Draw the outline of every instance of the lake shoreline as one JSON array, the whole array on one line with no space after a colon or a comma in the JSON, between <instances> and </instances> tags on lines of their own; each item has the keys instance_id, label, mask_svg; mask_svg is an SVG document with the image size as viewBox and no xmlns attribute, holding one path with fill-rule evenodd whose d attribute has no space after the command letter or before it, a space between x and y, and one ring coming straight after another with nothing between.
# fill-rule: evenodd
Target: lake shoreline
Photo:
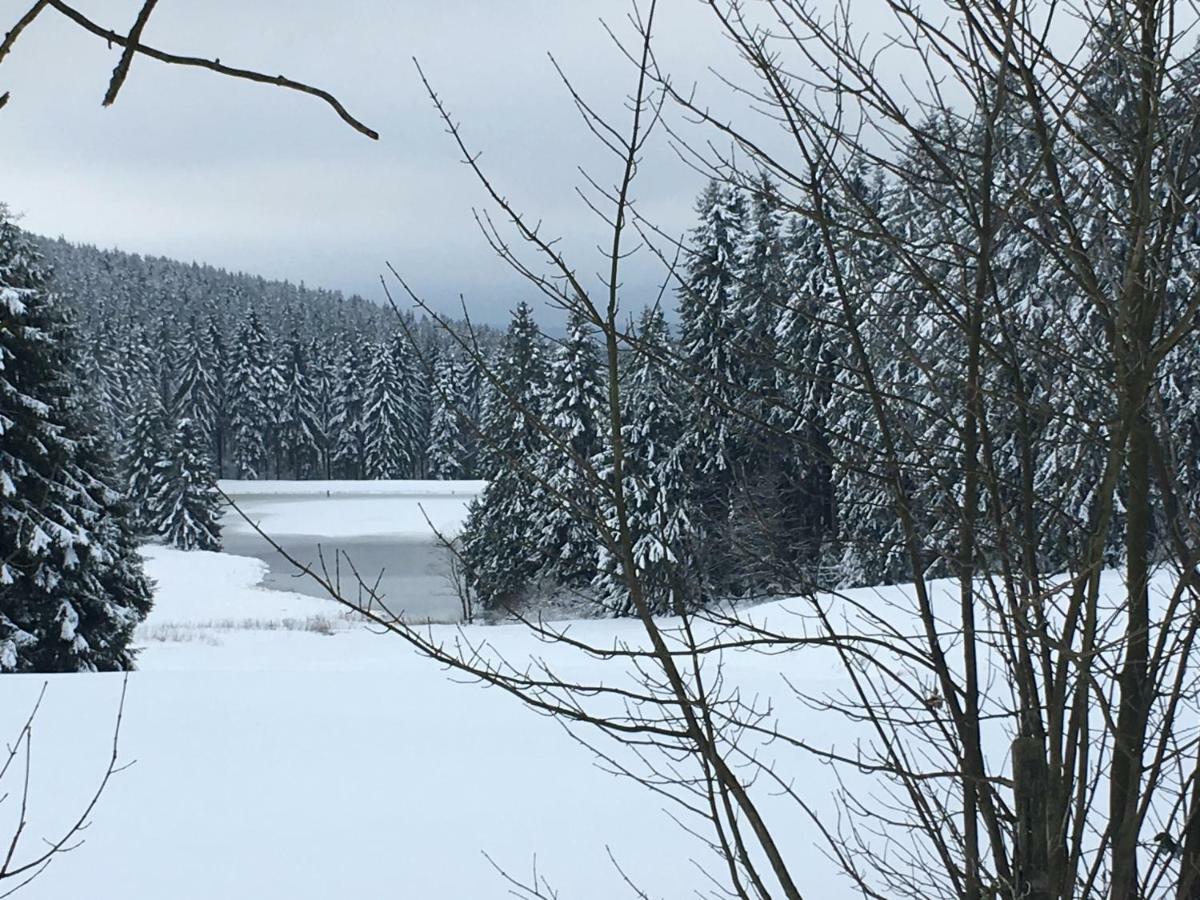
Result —
<instances>
[{"instance_id":1,"label":"lake shoreline","mask_svg":"<svg viewBox=\"0 0 1200 900\"><path fill-rule=\"evenodd\" d=\"M289 555L318 571L323 567L348 600L365 601L371 592L391 612L410 620L455 623L461 621L461 603L451 578L451 556L437 537L453 538L460 528L469 504L485 482L242 482L221 482L238 507L228 509L223 519L223 553L256 558L267 564L262 587L328 599L328 592L312 577L304 576L249 523L253 522Z\"/></svg>"}]
</instances>

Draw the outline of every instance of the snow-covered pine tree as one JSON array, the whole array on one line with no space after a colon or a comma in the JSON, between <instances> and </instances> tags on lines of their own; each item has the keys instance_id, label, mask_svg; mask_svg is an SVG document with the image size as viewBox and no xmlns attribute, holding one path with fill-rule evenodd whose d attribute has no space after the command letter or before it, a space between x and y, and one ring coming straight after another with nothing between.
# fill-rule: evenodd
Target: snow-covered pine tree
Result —
<instances>
[{"instance_id":1,"label":"snow-covered pine tree","mask_svg":"<svg viewBox=\"0 0 1200 900\"><path fill-rule=\"evenodd\" d=\"M544 442L538 471L546 481L534 491L542 510L538 517L541 530L539 552L548 572L562 585L581 588L595 578L599 535L595 524L601 492L586 471L603 449L602 425L607 407L596 343L590 326L581 316L573 315L568 323L567 335L550 362L546 424L552 439Z\"/></svg>"},{"instance_id":2,"label":"snow-covered pine tree","mask_svg":"<svg viewBox=\"0 0 1200 900\"><path fill-rule=\"evenodd\" d=\"M435 479L454 479L466 477L467 437L463 432L466 413L465 378L463 369L454 353L447 351L440 354L434 375L433 394L434 407L431 419L428 457L428 477Z\"/></svg>"},{"instance_id":3,"label":"snow-covered pine tree","mask_svg":"<svg viewBox=\"0 0 1200 900\"><path fill-rule=\"evenodd\" d=\"M669 333L661 310L657 306L645 309L640 316L635 347L630 351L625 379L623 436L625 449L624 482L628 521L633 540L634 562L646 601L655 613L668 614L699 605L702 599L693 520L699 515L694 503L696 473L689 468L680 444L689 420L681 402L682 386L676 374ZM596 583L599 602L614 615L626 615L632 612L627 584L619 561L606 550L602 556ZM617 530L616 514L609 509L606 516L610 529Z\"/></svg>"},{"instance_id":4,"label":"snow-covered pine tree","mask_svg":"<svg viewBox=\"0 0 1200 900\"><path fill-rule=\"evenodd\" d=\"M808 574L809 583L823 583L823 552L835 530L833 490L829 459L827 418L831 388L845 351L840 306L818 225L797 215L787 222L784 239L787 249L786 294L776 328L777 364L775 374L778 405L769 419L772 427L789 439L790 450L785 461L788 477L780 498L794 538L793 564Z\"/></svg>"},{"instance_id":5,"label":"snow-covered pine tree","mask_svg":"<svg viewBox=\"0 0 1200 900\"><path fill-rule=\"evenodd\" d=\"M303 479L319 476L322 439L320 426L317 420L317 389L305 347L294 331L286 346L282 369L282 389L275 412L282 463L279 473L280 477Z\"/></svg>"},{"instance_id":6,"label":"snow-covered pine tree","mask_svg":"<svg viewBox=\"0 0 1200 900\"><path fill-rule=\"evenodd\" d=\"M473 479L481 477L480 473L482 401L484 390L484 376L481 366L483 360L472 355L459 360L462 403L460 418L460 434L465 452L462 461L462 477Z\"/></svg>"},{"instance_id":7,"label":"snow-covered pine tree","mask_svg":"<svg viewBox=\"0 0 1200 900\"><path fill-rule=\"evenodd\" d=\"M1162 438L1167 465L1176 483L1174 506L1189 521L1193 534L1200 534L1200 330L1192 328L1164 357L1159 391L1169 423ZM1193 193L1193 204L1178 228L1175 264L1171 273L1169 311L1162 328L1182 331L1180 319L1189 309L1189 298L1195 297L1195 272L1200 271L1200 217ZM1174 159L1191 153L1190 171L1200 171L1200 156L1187 136L1189 129L1184 125L1200 90L1200 57L1193 55L1185 66L1165 107L1165 115L1180 123L1176 131L1180 145L1171 149ZM1170 511L1172 499L1164 496L1163 508ZM1160 533L1169 535L1165 522Z\"/></svg>"},{"instance_id":8,"label":"snow-covered pine tree","mask_svg":"<svg viewBox=\"0 0 1200 900\"><path fill-rule=\"evenodd\" d=\"M290 475L282 423L277 420L283 404L287 349L280 336L295 334L302 343L310 370L318 359L330 366L335 390L346 347L362 352L363 345L392 330L393 313L363 299L221 271L210 267L67 244L64 240L39 242L59 262L57 282L64 290L66 305L78 313L87 348L108 378L90 381L97 394L95 406L118 437L119 458L125 455L136 405L149 390L156 390L171 413L183 377L193 370L197 350L191 321L206 329L204 353L212 362L210 373L216 398L211 453L221 477ZM439 342L431 323L408 316L406 326L423 352L408 351L402 359L402 380L417 403L408 438L416 471L423 469L431 410L423 390L428 380L410 357L425 360ZM260 359L254 367L252 391L238 375L245 358L241 340L252 312L268 349L269 364ZM500 335L484 325L473 330L484 353L493 352ZM321 472L332 474L334 441L331 434L328 448L316 465ZM361 476L361 462L336 465L339 471ZM236 406L238 424L247 439L241 450L233 421ZM361 428L360 421L351 430L350 445ZM251 392L262 402L242 403ZM191 411L198 423L203 417Z\"/></svg>"},{"instance_id":9,"label":"snow-covered pine tree","mask_svg":"<svg viewBox=\"0 0 1200 900\"><path fill-rule=\"evenodd\" d=\"M95 341L86 342L76 337L76 368L82 375L76 387L89 427L99 435L105 446L116 447L119 433L117 406L114 396L114 373L110 367L108 358Z\"/></svg>"},{"instance_id":10,"label":"snow-covered pine tree","mask_svg":"<svg viewBox=\"0 0 1200 900\"><path fill-rule=\"evenodd\" d=\"M160 316L157 327L149 344L151 351L150 361L161 404L169 410L179 388L179 376L183 369L183 361L186 348L179 338L179 331L173 312ZM161 309L171 309L172 305L170 296L163 296Z\"/></svg>"},{"instance_id":11,"label":"snow-covered pine tree","mask_svg":"<svg viewBox=\"0 0 1200 900\"><path fill-rule=\"evenodd\" d=\"M730 314L735 324L731 336L731 352L737 357L745 398L740 408L747 414L743 427L746 442L753 454L774 458L778 455L764 426L779 406L776 396L776 384L778 323L787 300L789 255L785 239L785 219L775 183L765 173L755 185L743 231L739 234L735 261L736 276L732 289Z\"/></svg>"},{"instance_id":12,"label":"snow-covered pine tree","mask_svg":"<svg viewBox=\"0 0 1200 900\"><path fill-rule=\"evenodd\" d=\"M399 479L409 477L412 465L410 450L411 430L411 410L402 373L404 348L395 339L376 343L372 349L372 357L365 390L364 425L366 477L373 479Z\"/></svg>"},{"instance_id":13,"label":"snow-covered pine tree","mask_svg":"<svg viewBox=\"0 0 1200 900\"><path fill-rule=\"evenodd\" d=\"M129 322L129 328L123 331L118 327L108 346L108 351L121 361L114 378L114 409L118 422L126 424L114 449L122 461L132 449L131 426L145 397L159 396L152 351L146 329Z\"/></svg>"},{"instance_id":14,"label":"snow-covered pine tree","mask_svg":"<svg viewBox=\"0 0 1200 900\"><path fill-rule=\"evenodd\" d=\"M332 459L333 472L337 477L355 479L366 477L366 459L365 398L358 345L348 341L344 343L334 391L331 425Z\"/></svg>"},{"instance_id":15,"label":"snow-covered pine tree","mask_svg":"<svg viewBox=\"0 0 1200 900\"><path fill-rule=\"evenodd\" d=\"M170 458L170 437L168 432L167 415L159 399L158 393L155 389L143 397L135 412L131 428L128 449L123 462L126 496L132 512L131 523L139 534L156 535L163 513L158 504L158 474L164 460Z\"/></svg>"},{"instance_id":16,"label":"snow-covered pine tree","mask_svg":"<svg viewBox=\"0 0 1200 900\"><path fill-rule=\"evenodd\" d=\"M229 402L234 466L237 478L255 479L266 475L268 462L268 429L273 417L267 393L269 374L272 363L269 341L256 313L252 309L247 315L238 335Z\"/></svg>"},{"instance_id":17,"label":"snow-covered pine tree","mask_svg":"<svg viewBox=\"0 0 1200 900\"><path fill-rule=\"evenodd\" d=\"M737 249L731 315L735 323L730 335L740 389L733 426L737 429L738 452L732 470L730 523L731 549L737 558L733 564L742 575L734 589L752 592L780 585L795 562L794 555L801 540L796 497L801 469L798 458L804 456L794 434L777 426L787 407L779 392L778 376L781 360L777 328L788 297L788 249L785 242L785 221L775 183L764 173L751 188L749 207Z\"/></svg>"},{"instance_id":18,"label":"snow-covered pine tree","mask_svg":"<svg viewBox=\"0 0 1200 900\"><path fill-rule=\"evenodd\" d=\"M410 411L409 424L409 443L411 463L410 478L427 478L429 469L428 449L430 445L432 422L436 400L433 384L440 354L437 344L430 341L419 354L408 335L400 335L400 343L404 352L401 358L401 369L402 379L406 385Z\"/></svg>"},{"instance_id":19,"label":"snow-covered pine tree","mask_svg":"<svg viewBox=\"0 0 1200 900\"><path fill-rule=\"evenodd\" d=\"M528 463L530 454L542 444L542 437L538 427L546 397L547 371L545 342L534 320L531 307L522 301L514 312L508 329L492 363L493 378L489 380L482 405L481 426L483 445L480 449L481 476L488 479L511 463Z\"/></svg>"},{"instance_id":20,"label":"snow-covered pine tree","mask_svg":"<svg viewBox=\"0 0 1200 900\"><path fill-rule=\"evenodd\" d=\"M329 346L314 338L309 344L307 350L310 390L312 399L317 449L317 467L314 475L321 478L332 479L333 422L335 411L335 380Z\"/></svg>"},{"instance_id":21,"label":"snow-covered pine tree","mask_svg":"<svg viewBox=\"0 0 1200 900\"><path fill-rule=\"evenodd\" d=\"M265 444L269 466L267 477L280 478L290 477L286 471L289 449L285 442L291 424L288 418L290 412L287 406L288 388L287 373L291 364L289 343L277 339L276 335L268 333L268 363L263 376L263 399L269 416L265 437Z\"/></svg>"},{"instance_id":22,"label":"snow-covered pine tree","mask_svg":"<svg viewBox=\"0 0 1200 900\"><path fill-rule=\"evenodd\" d=\"M729 518L734 466L741 453L738 436L744 429L744 419L737 413L746 378L741 361L734 355L740 323L737 314L737 261L746 221L746 201L738 188L715 181L708 184L697 205L698 226L692 230L686 281L679 293L681 371L690 386L692 420L683 442L692 459L688 466L700 474L696 484L702 516L695 524L703 536L709 579L724 589L734 568L730 556Z\"/></svg>"},{"instance_id":23,"label":"snow-covered pine tree","mask_svg":"<svg viewBox=\"0 0 1200 900\"><path fill-rule=\"evenodd\" d=\"M911 570L897 516L893 485L887 479L880 424L863 386L869 373L892 400L886 411L894 417L901 408L907 415L919 407L903 405L916 400L912 380L916 371L906 347L912 347L920 334L919 308L906 273L895 271L883 248L887 244L858 235L874 233L877 227L894 229L898 236L907 229L913 240L923 240L922 230L933 225L921 215L920 190L906 190L895 184L864 183L862 196L836 196L831 202L830 238L844 262L839 273L859 319L865 359L848 349L848 330L839 294L820 322L822 348L846 348L845 358L833 366L823 417L831 457L837 530L833 546L838 558L827 560L833 581L846 585L893 583ZM911 441L896 451L902 459L909 459L914 428L906 419L901 430ZM899 279L888 287L888 278Z\"/></svg>"},{"instance_id":24,"label":"snow-covered pine tree","mask_svg":"<svg viewBox=\"0 0 1200 900\"><path fill-rule=\"evenodd\" d=\"M210 446L215 444L214 433L217 415L216 374L218 365L212 354L213 348L193 318L188 329L189 338L182 350L182 368L178 376L178 383L172 403L172 410L176 417L190 419L192 426Z\"/></svg>"},{"instance_id":25,"label":"snow-covered pine tree","mask_svg":"<svg viewBox=\"0 0 1200 900\"><path fill-rule=\"evenodd\" d=\"M204 337L207 358L211 367L210 375L213 403L211 427L211 453L216 474L220 477L226 476L228 450L230 440L229 403L231 376L229 369L230 359L225 340L216 315L210 312Z\"/></svg>"},{"instance_id":26,"label":"snow-covered pine tree","mask_svg":"<svg viewBox=\"0 0 1200 900\"><path fill-rule=\"evenodd\" d=\"M178 422L173 437L170 456L162 461L157 473L157 506L160 511L158 534L169 544L183 550L220 550L220 521L224 501L218 491L211 463L207 456L207 442L199 428L187 417Z\"/></svg>"},{"instance_id":27,"label":"snow-covered pine tree","mask_svg":"<svg viewBox=\"0 0 1200 900\"><path fill-rule=\"evenodd\" d=\"M545 346L529 306L523 303L517 307L491 370L493 378L483 411L483 473L490 481L482 494L472 503L462 534L462 557L470 587L484 608L498 608L516 600L542 565L537 549L542 530L536 517L541 507L536 501L536 480L532 477L544 439L539 427L545 403L547 378Z\"/></svg>"},{"instance_id":28,"label":"snow-covered pine tree","mask_svg":"<svg viewBox=\"0 0 1200 900\"><path fill-rule=\"evenodd\" d=\"M40 259L29 242L0 207L0 671L41 672L127 669L135 658L129 646L135 626L147 614L152 600L129 526L127 507L112 486L112 463L97 433L89 432L78 401L73 395L67 376L74 368L69 336L47 286Z\"/></svg>"},{"instance_id":29,"label":"snow-covered pine tree","mask_svg":"<svg viewBox=\"0 0 1200 900\"><path fill-rule=\"evenodd\" d=\"M1050 564L1079 554L1078 536L1090 535L1089 522L1097 510L1103 476L1114 435L1109 424L1119 418L1107 372L1111 369L1113 356L1108 317L1079 287L1077 276L1052 253L1042 253L1036 279L1039 291L1031 297L1039 308L1029 309L1031 326L1051 327L1042 346L1052 362L1041 374L1034 399L1038 409L1045 407L1046 420L1040 430L1034 489L1037 496L1051 499L1043 508L1042 549ZM1124 137L1137 130L1138 51L1128 44L1133 39L1128 11L1116 4L1107 11L1122 14L1097 30L1090 47L1089 81L1075 126L1080 137L1061 152L1065 190L1093 272L1104 291L1118 296L1122 280L1128 277L1130 252L1124 201L1114 201L1115 192L1126 193L1128 185L1115 186L1113 171L1134 171L1141 162L1127 158L1128 144ZM1119 500L1112 513L1105 562L1116 566L1122 557L1123 508Z\"/></svg>"}]
</instances>

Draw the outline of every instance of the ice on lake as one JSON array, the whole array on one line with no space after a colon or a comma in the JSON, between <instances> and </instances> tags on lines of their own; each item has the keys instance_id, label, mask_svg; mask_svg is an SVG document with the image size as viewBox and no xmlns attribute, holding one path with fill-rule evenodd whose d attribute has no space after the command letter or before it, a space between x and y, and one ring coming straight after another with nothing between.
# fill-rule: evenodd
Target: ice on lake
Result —
<instances>
[{"instance_id":1,"label":"ice on lake","mask_svg":"<svg viewBox=\"0 0 1200 900\"><path fill-rule=\"evenodd\" d=\"M224 481L220 484L241 512L230 508L222 520L225 553L262 559L270 568L263 585L326 598L326 591L310 577L301 574L246 521L247 516L289 554L304 563L319 568L323 556L331 579L339 579L343 597L365 600L358 585L359 578L373 589L390 611L416 621L456 622L461 618L459 598L450 577L450 555L435 536L453 537L460 530L469 503L485 484L477 481Z\"/></svg>"}]
</instances>

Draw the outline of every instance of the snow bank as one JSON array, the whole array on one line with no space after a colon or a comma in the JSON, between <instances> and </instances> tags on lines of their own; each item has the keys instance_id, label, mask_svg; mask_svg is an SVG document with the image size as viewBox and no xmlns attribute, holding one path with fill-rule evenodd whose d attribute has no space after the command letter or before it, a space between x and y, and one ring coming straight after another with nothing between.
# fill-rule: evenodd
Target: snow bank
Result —
<instances>
[{"instance_id":1,"label":"snow bank","mask_svg":"<svg viewBox=\"0 0 1200 900\"><path fill-rule=\"evenodd\" d=\"M185 552L162 546L146 545L141 551L147 573L155 583L155 604L141 628L144 633L165 627L216 623L256 621L263 622L322 615L336 615L340 609L334 602L300 594L260 587L268 565L259 559L202 551Z\"/></svg>"}]
</instances>

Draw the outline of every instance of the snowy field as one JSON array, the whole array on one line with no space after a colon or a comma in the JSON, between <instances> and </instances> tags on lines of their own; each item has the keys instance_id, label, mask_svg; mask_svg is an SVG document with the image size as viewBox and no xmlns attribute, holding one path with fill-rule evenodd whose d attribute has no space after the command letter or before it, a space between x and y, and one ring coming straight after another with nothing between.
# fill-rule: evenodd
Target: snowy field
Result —
<instances>
[{"instance_id":1,"label":"snowy field","mask_svg":"<svg viewBox=\"0 0 1200 900\"><path fill-rule=\"evenodd\" d=\"M323 593L311 580L295 577L295 569L254 530L246 516L294 557L314 566L323 554L333 574L335 551L341 554L342 588L353 591L354 581L350 566L376 588L390 608L418 621L456 622L460 614L459 600L449 579L449 557L436 542L435 531L450 539L457 533L469 503L486 484L480 481L222 481L221 486L239 507L228 511L222 520L224 547L228 554L256 557L266 563L265 585L315 595Z\"/></svg>"},{"instance_id":2,"label":"snowy field","mask_svg":"<svg viewBox=\"0 0 1200 900\"><path fill-rule=\"evenodd\" d=\"M557 722L531 712L503 693L463 682L421 657L396 636L377 635L350 621L329 600L263 587L268 565L255 558L147 547L147 570L157 583L155 610L139 630L140 669L131 676L121 743L121 759L136 762L116 778L99 804L83 845L61 859L17 897L39 900L79 897L150 900L389 898L503 898L509 888L485 857L527 879L534 863L565 900L633 897L609 856L654 899L710 895L718 861L673 821L661 796L608 773ZM121 681L119 676L53 676L35 730L29 846L62 828L79 809L106 765ZM724 677L749 695L772 699L777 716L831 746L851 750L853 736L793 699L784 679L815 692L837 689L836 665L822 650L782 655L733 654L726 658ZM836 876L817 844L812 822L767 784L754 789L809 897L834 900L858 895ZM623 678L624 662L595 660L537 642L522 627L432 625L434 637L479 639L512 661L541 658L570 676L613 684ZM824 767L774 744L760 752L779 761L823 821L836 820L830 794L836 783ZM13 737L45 679L32 675L0 678L0 735ZM570 624L574 636L600 643L642 641L640 626L628 620L594 620ZM754 617L785 628L792 603L756 607ZM870 593L878 602L903 602L903 587ZM13 804L0 805L0 835L6 835Z\"/></svg>"},{"instance_id":3,"label":"snowy field","mask_svg":"<svg viewBox=\"0 0 1200 900\"><path fill-rule=\"evenodd\" d=\"M147 568L157 583L157 607L142 628L140 670L131 676L120 752L135 764L117 777L103 798L83 846L62 859L19 896L29 898L99 897L126 900L212 900L216 898L476 898L508 896L505 884L482 854L520 875L528 875L534 860L566 899L628 897L607 851L654 896L685 897L707 880L689 860L704 853L698 842L675 826L653 794L597 769L592 757L553 721L534 714L500 692L457 681L394 637L343 627L328 636L296 625L317 616L337 620L339 610L330 602L260 587L262 562L220 554L147 548ZM48 833L67 819L105 767L120 676L53 676L37 726L31 803L33 835ZM13 735L44 679L11 675L1 680L0 726ZM556 656L517 627L469 628L511 656ZM577 634L638 637L635 622L578 622ZM740 673L750 685L780 687L777 661ZM795 852L812 852L797 821ZM455 628L433 626L453 638Z\"/></svg>"}]
</instances>

